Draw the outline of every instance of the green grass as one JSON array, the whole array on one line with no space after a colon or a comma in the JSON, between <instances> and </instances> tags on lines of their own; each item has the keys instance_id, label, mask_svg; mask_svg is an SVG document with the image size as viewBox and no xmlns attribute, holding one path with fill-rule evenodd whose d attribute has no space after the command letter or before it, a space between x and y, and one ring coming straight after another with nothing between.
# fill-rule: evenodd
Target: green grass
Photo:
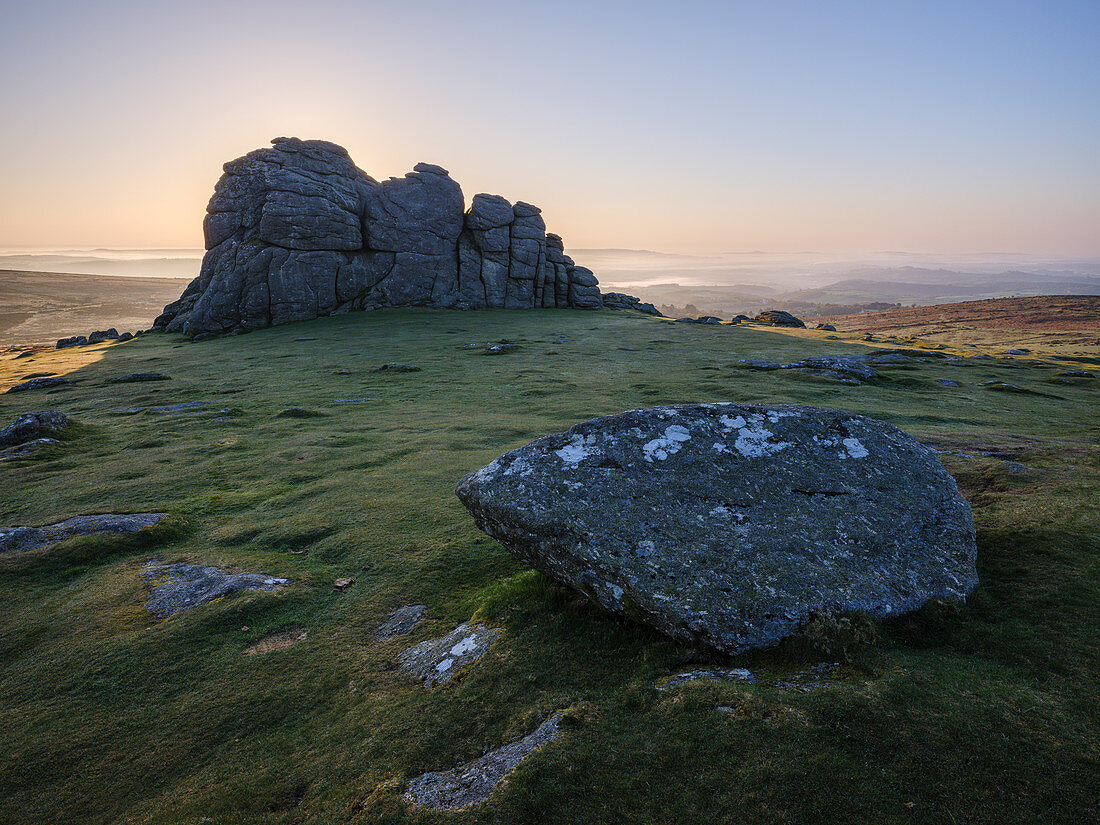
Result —
<instances>
[{"instance_id":1,"label":"green grass","mask_svg":"<svg viewBox=\"0 0 1100 825\"><path fill-rule=\"evenodd\" d=\"M0 362L0 388L41 369L67 373L75 387L0 397L0 419L33 409L60 408L82 424L64 446L37 459L0 464L0 524L41 524L96 511L169 511L173 518L138 536L85 538L0 561L0 822L301 823L433 822L1080 823L1100 815L1100 659L1099 420L1096 381L1051 387L1051 370L1029 361L976 360L881 372L891 380L853 388L731 368L742 357L784 361L864 347L811 332L671 324L627 314L560 311L464 313L407 310L348 315L195 344L168 335ZM680 646L643 627L607 617L579 596L528 570L477 529L452 493L457 480L505 451L588 418L641 406L700 401L806 403L843 408L893 422L918 437L953 447L1001 451L1030 468L1013 474L999 457L944 457L975 509L981 584L963 609L937 605L879 627L877 646L846 668L836 686L806 693L728 683L691 684L658 694L653 683L687 665L722 664L782 673L798 667L785 648L727 658ZM404 781L425 770L445 769L528 732L551 711L573 707L563 738L529 759L485 806L449 815L411 808L400 799ZM146 614L140 568L153 557L291 577L293 585L276 594L244 593L161 621ZM503 640L457 684L427 692L394 668L399 651L475 616L506 631ZM429 618L406 637L378 645L372 632L393 607L427 603ZM109 410L193 401L233 410L225 420ZM281 652L245 657L241 650L270 632L307 627L309 640ZM515 353L487 357L460 345L504 338L522 345ZM153 369L173 378L156 384L108 384L110 376ZM990 392L987 380L1002 380L1046 395ZM418 373L373 373L389 360L421 366ZM278 415L295 405L324 414L305 418ZM343 575L358 580L345 594L331 587ZM959 379L959 389L940 388L935 378Z\"/></svg>"}]
</instances>

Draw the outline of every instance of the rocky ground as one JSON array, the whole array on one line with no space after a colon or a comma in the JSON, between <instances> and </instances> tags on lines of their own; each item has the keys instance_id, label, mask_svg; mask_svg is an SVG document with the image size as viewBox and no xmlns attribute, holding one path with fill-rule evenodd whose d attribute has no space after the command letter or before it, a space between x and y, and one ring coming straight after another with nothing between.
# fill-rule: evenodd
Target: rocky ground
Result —
<instances>
[{"instance_id":1,"label":"rocky ground","mask_svg":"<svg viewBox=\"0 0 1100 825\"><path fill-rule=\"evenodd\" d=\"M952 345L863 332L676 323L628 313L556 311L459 313L423 309L358 313L196 343L165 333L60 350L8 352L0 362L0 428L26 413L58 409L70 422L46 449L0 463L0 525L36 528L87 515L169 514L137 532L99 532L0 553L0 821L116 823L545 822L1081 822L1097 816L1100 736L1096 707L1100 468L1096 406L1100 351L1083 343L1072 352L1017 340L1009 330L982 344ZM940 600L897 620L815 616L797 637L776 647L729 656L673 641L535 573L478 530L452 490L464 475L535 439L597 416L657 405L718 402L823 405L890 422L935 449L974 510L979 584L963 608ZM41 376L70 383L4 392ZM169 380L117 380L158 372Z\"/></svg>"}]
</instances>

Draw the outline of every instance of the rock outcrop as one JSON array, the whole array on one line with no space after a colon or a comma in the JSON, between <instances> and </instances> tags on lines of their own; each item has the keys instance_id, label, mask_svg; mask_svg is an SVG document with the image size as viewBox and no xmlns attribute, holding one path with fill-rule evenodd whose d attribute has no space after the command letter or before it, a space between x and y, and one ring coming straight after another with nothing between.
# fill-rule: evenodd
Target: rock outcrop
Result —
<instances>
[{"instance_id":1,"label":"rock outcrop","mask_svg":"<svg viewBox=\"0 0 1100 825\"><path fill-rule=\"evenodd\" d=\"M477 194L466 211L461 189L442 167L420 163L407 176L379 182L356 167L343 147L323 141L276 138L273 145L227 163L208 206L204 227L206 252L199 275L153 324L155 328L198 335L231 333L351 311L401 306L430 306L461 309L566 307L599 309L603 301L594 275L565 254L561 237L548 233L538 208L522 201L512 204L498 195Z\"/></svg>"},{"instance_id":2,"label":"rock outcrop","mask_svg":"<svg viewBox=\"0 0 1100 825\"><path fill-rule=\"evenodd\" d=\"M71 421L65 414L57 410L46 410L36 412L26 413L17 417L0 431L0 449L24 444L33 440L50 437L62 432L70 426Z\"/></svg>"},{"instance_id":3,"label":"rock outcrop","mask_svg":"<svg viewBox=\"0 0 1100 825\"><path fill-rule=\"evenodd\" d=\"M151 527L167 517L167 513L138 513L134 514L104 514L77 516L58 523L41 526L0 527L0 553L25 551L39 549L73 537L106 533L130 533Z\"/></svg>"},{"instance_id":4,"label":"rock outcrop","mask_svg":"<svg viewBox=\"0 0 1100 825\"><path fill-rule=\"evenodd\" d=\"M890 424L841 411L801 406L702 404L637 410L592 420L512 451L462 480L456 492L479 526L521 560L584 593L610 611L640 620L677 639L701 643L729 653L770 645L797 631L813 614L861 611L884 618L915 609L931 598L965 598L977 584L975 532L970 509L933 451Z\"/></svg>"}]
</instances>

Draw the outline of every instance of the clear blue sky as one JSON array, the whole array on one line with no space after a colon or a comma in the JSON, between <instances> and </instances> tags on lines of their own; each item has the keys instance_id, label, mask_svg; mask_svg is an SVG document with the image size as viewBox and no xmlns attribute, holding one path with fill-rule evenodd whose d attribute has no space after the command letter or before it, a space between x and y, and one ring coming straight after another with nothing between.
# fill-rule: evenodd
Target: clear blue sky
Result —
<instances>
[{"instance_id":1,"label":"clear blue sky","mask_svg":"<svg viewBox=\"0 0 1100 825\"><path fill-rule=\"evenodd\" d=\"M403 174L421 159L448 167L467 193L491 191L537 203L571 247L627 247L691 251L776 250L973 252L1010 251L1065 255L1100 255L1100 2L555 2L205 2L0 2L0 181L0 245L199 245L202 212L223 162L285 134L343 143L360 166L377 178Z\"/></svg>"}]
</instances>

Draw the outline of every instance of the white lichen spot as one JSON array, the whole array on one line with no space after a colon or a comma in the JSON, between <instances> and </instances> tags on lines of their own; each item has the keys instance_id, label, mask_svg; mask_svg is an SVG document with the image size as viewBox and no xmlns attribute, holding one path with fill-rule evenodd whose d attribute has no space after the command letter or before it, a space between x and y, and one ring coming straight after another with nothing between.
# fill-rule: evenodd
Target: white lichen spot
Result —
<instances>
[{"instance_id":1,"label":"white lichen spot","mask_svg":"<svg viewBox=\"0 0 1100 825\"><path fill-rule=\"evenodd\" d=\"M476 476L479 481L483 481L495 475L500 468L499 460L494 460L488 465L477 471Z\"/></svg>"},{"instance_id":2,"label":"white lichen spot","mask_svg":"<svg viewBox=\"0 0 1100 825\"><path fill-rule=\"evenodd\" d=\"M451 655L460 656L473 650L477 647L476 637L472 635L463 639L454 645L449 651Z\"/></svg>"},{"instance_id":3,"label":"white lichen spot","mask_svg":"<svg viewBox=\"0 0 1100 825\"><path fill-rule=\"evenodd\" d=\"M646 443L643 447L644 459L649 462L656 460L664 460L669 456L679 451L682 443L691 440L691 433L687 428L681 425L671 425L664 430L663 435Z\"/></svg>"},{"instance_id":4,"label":"white lichen spot","mask_svg":"<svg viewBox=\"0 0 1100 825\"><path fill-rule=\"evenodd\" d=\"M443 673L450 669L453 664L454 660L450 658L446 658L438 663L436 667L437 672Z\"/></svg>"},{"instance_id":5,"label":"white lichen spot","mask_svg":"<svg viewBox=\"0 0 1100 825\"><path fill-rule=\"evenodd\" d=\"M844 438L843 443L847 451L847 456L853 458L862 458L868 456L869 452L859 440L855 438ZM840 457L845 457L843 453Z\"/></svg>"},{"instance_id":6,"label":"white lichen spot","mask_svg":"<svg viewBox=\"0 0 1100 825\"><path fill-rule=\"evenodd\" d=\"M723 426L725 433L745 426L746 422L744 418L740 416L734 417L724 415L719 417L719 421Z\"/></svg>"},{"instance_id":7,"label":"white lichen spot","mask_svg":"<svg viewBox=\"0 0 1100 825\"><path fill-rule=\"evenodd\" d=\"M729 508L723 505L720 505L713 508L709 511L709 516L717 518L728 518L733 515L733 511Z\"/></svg>"},{"instance_id":8,"label":"white lichen spot","mask_svg":"<svg viewBox=\"0 0 1100 825\"><path fill-rule=\"evenodd\" d=\"M768 441L774 434L763 426L764 415L752 415L750 421L740 425L739 434L734 446L741 454L747 457L762 457L776 453L787 447L791 446L791 442L774 442Z\"/></svg>"},{"instance_id":9,"label":"white lichen spot","mask_svg":"<svg viewBox=\"0 0 1100 825\"><path fill-rule=\"evenodd\" d=\"M730 451L727 445L721 442L714 442L712 449L719 453L729 453Z\"/></svg>"},{"instance_id":10,"label":"white lichen spot","mask_svg":"<svg viewBox=\"0 0 1100 825\"><path fill-rule=\"evenodd\" d=\"M571 443L554 452L566 465L575 465L584 459L598 452L594 447L596 437L592 435L585 437L578 434L573 436Z\"/></svg>"}]
</instances>

